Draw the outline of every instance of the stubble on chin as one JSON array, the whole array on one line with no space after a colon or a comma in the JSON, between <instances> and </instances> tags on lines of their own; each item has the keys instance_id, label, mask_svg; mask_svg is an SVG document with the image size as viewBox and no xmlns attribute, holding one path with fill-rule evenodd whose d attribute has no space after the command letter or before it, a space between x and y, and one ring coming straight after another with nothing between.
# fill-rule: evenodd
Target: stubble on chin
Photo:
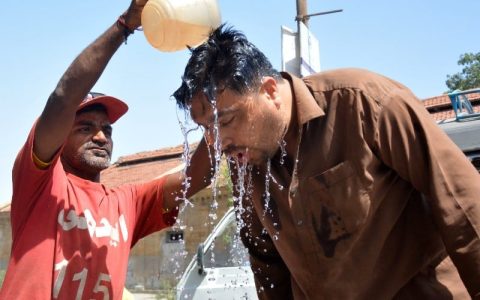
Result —
<instances>
[{"instance_id":1,"label":"stubble on chin","mask_svg":"<svg viewBox=\"0 0 480 300\"><path fill-rule=\"evenodd\" d=\"M257 150L255 154L251 153L253 155L248 158L248 164L254 165L255 166L260 167L266 164L273 156L274 155L271 155L266 151Z\"/></svg>"},{"instance_id":2,"label":"stubble on chin","mask_svg":"<svg viewBox=\"0 0 480 300\"><path fill-rule=\"evenodd\" d=\"M99 171L103 170L109 167L111 159L110 155L104 156L98 156L94 155L84 154L82 158L83 163L89 167L95 169Z\"/></svg>"}]
</instances>

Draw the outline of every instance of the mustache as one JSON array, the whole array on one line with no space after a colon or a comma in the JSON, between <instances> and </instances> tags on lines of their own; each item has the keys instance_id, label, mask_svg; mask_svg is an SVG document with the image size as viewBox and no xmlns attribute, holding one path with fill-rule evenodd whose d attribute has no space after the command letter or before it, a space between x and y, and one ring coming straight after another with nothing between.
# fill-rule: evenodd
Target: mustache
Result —
<instances>
[{"instance_id":1,"label":"mustache","mask_svg":"<svg viewBox=\"0 0 480 300\"><path fill-rule=\"evenodd\" d=\"M240 147L236 145L230 145L223 149L223 153L227 155L232 155L233 153L240 152L246 152L244 151L239 151L245 149L242 147Z\"/></svg>"},{"instance_id":2,"label":"mustache","mask_svg":"<svg viewBox=\"0 0 480 300\"><path fill-rule=\"evenodd\" d=\"M100 149L106 151L110 156L111 152L111 146L110 146L107 144L99 144L92 142L90 142L84 145L85 149Z\"/></svg>"}]
</instances>

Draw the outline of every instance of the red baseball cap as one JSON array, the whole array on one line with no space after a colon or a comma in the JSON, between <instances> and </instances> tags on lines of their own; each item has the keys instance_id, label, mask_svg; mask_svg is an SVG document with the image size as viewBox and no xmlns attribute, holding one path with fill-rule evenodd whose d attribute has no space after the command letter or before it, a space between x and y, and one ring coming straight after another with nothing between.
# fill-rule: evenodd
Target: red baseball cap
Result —
<instances>
[{"instance_id":1,"label":"red baseball cap","mask_svg":"<svg viewBox=\"0 0 480 300\"><path fill-rule=\"evenodd\" d=\"M80 104L77 110L77 112L89 106L96 104L101 104L106 108L107 114L109 120L112 124L125 114L128 110L128 105L124 102L114 97L105 95L105 94L93 92L89 92Z\"/></svg>"}]
</instances>

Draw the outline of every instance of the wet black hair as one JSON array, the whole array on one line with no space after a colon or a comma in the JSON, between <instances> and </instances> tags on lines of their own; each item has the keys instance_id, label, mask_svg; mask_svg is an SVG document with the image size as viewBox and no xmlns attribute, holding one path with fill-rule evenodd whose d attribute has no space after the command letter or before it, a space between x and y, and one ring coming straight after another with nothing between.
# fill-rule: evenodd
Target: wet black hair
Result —
<instances>
[{"instance_id":1,"label":"wet black hair","mask_svg":"<svg viewBox=\"0 0 480 300\"><path fill-rule=\"evenodd\" d=\"M230 89L240 94L243 94L255 88L259 87L264 76L271 76L278 80L282 79L280 73L275 69L267 58L257 47L247 40L246 36L241 32L223 24L220 27L210 33L208 40L196 48L190 49L191 55L184 72L181 85L173 94L178 106L183 109L188 108L189 103L193 96L201 91L206 95L209 101L215 100L216 92L226 89Z\"/></svg>"}]
</instances>

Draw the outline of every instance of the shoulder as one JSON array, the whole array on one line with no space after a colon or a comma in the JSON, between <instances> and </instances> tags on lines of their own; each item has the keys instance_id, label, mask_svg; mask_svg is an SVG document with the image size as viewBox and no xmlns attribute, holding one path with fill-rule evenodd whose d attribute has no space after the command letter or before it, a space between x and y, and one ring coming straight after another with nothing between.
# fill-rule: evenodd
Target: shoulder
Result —
<instances>
[{"instance_id":1,"label":"shoulder","mask_svg":"<svg viewBox=\"0 0 480 300\"><path fill-rule=\"evenodd\" d=\"M306 85L315 93L325 93L331 91L339 90L360 92L366 96L374 99L379 102L387 101L389 95L400 91L404 92L410 90L400 83L390 78L368 70L356 68L345 68L321 72L302 78Z\"/></svg>"},{"instance_id":2,"label":"shoulder","mask_svg":"<svg viewBox=\"0 0 480 300\"><path fill-rule=\"evenodd\" d=\"M20 189L24 190L26 185L31 187L36 186L42 186L48 187L41 183L47 180L57 179L60 177L66 177L60 157L60 153L57 153L53 160L47 163L41 162L41 166L33 151L33 143L34 129L33 127L25 143L18 153L14 162L12 172L12 179L14 186L21 184Z\"/></svg>"}]
</instances>

